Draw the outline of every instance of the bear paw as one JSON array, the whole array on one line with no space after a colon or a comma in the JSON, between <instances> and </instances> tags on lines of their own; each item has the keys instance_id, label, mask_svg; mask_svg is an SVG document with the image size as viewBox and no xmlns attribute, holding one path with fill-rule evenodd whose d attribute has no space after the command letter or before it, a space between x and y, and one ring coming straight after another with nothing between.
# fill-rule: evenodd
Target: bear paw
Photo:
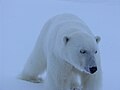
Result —
<instances>
[{"instance_id":1,"label":"bear paw","mask_svg":"<svg viewBox=\"0 0 120 90\"><path fill-rule=\"evenodd\" d=\"M32 78L25 81L29 81L33 83L43 83L43 79L41 78Z\"/></svg>"},{"instance_id":2,"label":"bear paw","mask_svg":"<svg viewBox=\"0 0 120 90\"><path fill-rule=\"evenodd\" d=\"M79 88L72 88L74 89L70 89L73 90L82 90Z\"/></svg>"},{"instance_id":3,"label":"bear paw","mask_svg":"<svg viewBox=\"0 0 120 90\"><path fill-rule=\"evenodd\" d=\"M69 90L83 90L80 88L72 88Z\"/></svg>"},{"instance_id":4,"label":"bear paw","mask_svg":"<svg viewBox=\"0 0 120 90\"><path fill-rule=\"evenodd\" d=\"M43 83L44 80L42 78L38 77L19 77L19 79L27 81L34 83Z\"/></svg>"}]
</instances>

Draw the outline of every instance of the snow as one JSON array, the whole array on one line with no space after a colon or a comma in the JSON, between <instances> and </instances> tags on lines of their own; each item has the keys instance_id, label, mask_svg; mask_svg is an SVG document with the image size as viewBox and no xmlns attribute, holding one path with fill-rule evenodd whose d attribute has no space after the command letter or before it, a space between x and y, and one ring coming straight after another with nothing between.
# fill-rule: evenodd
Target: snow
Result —
<instances>
[{"instance_id":1,"label":"snow","mask_svg":"<svg viewBox=\"0 0 120 90\"><path fill-rule=\"evenodd\" d=\"M51 17L61 13L72 13L79 16L82 20L86 22L90 28L96 35L100 35L102 39L99 46L101 51L101 58L103 74L103 90L120 90L120 69L119 71L120 65L120 54L119 56L120 48L120 30L120 0L91 0L91 2L86 0L33 0L3 0L1 1L0 2L0 90L27 90L25 89L34 90L42 90L43 88L43 84L36 84L27 82L20 80L17 78L21 71L34 45L42 27L47 20Z\"/></svg>"},{"instance_id":2,"label":"snow","mask_svg":"<svg viewBox=\"0 0 120 90\"><path fill-rule=\"evenodd\" d=\"M43 84L38 83L40 84L36 83L37 84L27 82L20 80L16 79L15 77L11 77L7 76L8 77L4 77L2 81L0 83L0 90L29 90L27 89L32 90L40 90L41 89L42 90L43 88Z\"/></svg>"}]
</instances>

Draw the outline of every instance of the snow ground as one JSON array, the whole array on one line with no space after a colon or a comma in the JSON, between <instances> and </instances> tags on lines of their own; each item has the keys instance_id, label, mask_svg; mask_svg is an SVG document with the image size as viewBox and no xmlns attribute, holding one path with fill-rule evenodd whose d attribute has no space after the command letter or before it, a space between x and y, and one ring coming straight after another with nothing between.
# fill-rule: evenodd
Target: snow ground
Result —
<instances>
[{"instance_id":1,"label":"snow ground","mask_svg":"<svg viewBox=\"0 0 120 90\"><path fill-rule=\"evenodd\" d=\"M120 90L120 58L120 26L120 0L92 0L88 2L85 0L85 2L82 0L69 0L65 0L67 1L61 0L12 0L4 0L0 1L0 54L0 90L27 90L25 89L33 90L42 90L43 88L43 84L35 84L19 80L17 77L21 71L32 49L41 29L45 22L51 17L57 14L64 13L72 13L79 16L82 20L86 22L90 28L96 35L100 35L102 39L100 43L101 57L103 73L103 90Z\"/></svg>"}]
</instances>

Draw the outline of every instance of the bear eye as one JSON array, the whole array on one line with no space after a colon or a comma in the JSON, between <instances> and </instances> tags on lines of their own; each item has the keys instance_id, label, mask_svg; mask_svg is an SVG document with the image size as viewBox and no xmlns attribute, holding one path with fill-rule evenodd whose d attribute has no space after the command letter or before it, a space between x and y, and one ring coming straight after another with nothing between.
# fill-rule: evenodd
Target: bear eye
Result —
<instances>
[{"instance_id":1,"label":"bear eye","mask_svg":"<svg viewBox=\"0 0 120 90\"><path fill-rule=\"evenodd\" d=\"M81 55L82 54L84 54L88 51L84 50L80 50Z\"/></svg>"},{"instance_id":2,"label":"bear eye","mask_svg":"<svg viewBox=\"0 0 120 90\"><path fill-rule=\"evenodd\" d=\"M97 51L95 51L95 54L97 54Z\"/></svg>"}]
</instances>

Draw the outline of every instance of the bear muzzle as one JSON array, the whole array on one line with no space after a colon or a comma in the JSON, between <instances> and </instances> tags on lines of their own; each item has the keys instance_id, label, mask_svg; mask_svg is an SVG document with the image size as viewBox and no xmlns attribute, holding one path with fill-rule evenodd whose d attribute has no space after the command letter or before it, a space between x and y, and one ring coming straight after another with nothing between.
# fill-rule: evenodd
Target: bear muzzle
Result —
<instances>
[{"instance_id":1,"label":"bear muzzle","mask_svg":"<svg viewBox=\"0 0 120 90\"><path fill-rule=\"evenodd\" d=\"M91 74L93 74L97 71L97 67L95 65L94 67L90 67L89 70Z\"/></svg>"}]
</instances>

